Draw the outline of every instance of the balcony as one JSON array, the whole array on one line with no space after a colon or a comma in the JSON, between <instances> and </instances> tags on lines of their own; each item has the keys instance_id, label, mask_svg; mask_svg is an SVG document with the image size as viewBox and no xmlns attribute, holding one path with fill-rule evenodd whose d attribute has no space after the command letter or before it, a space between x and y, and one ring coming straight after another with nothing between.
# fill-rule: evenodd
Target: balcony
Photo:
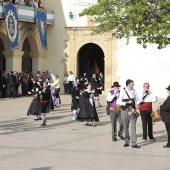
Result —
<instances>
[{"instance_id":1,"label":"balcony","mask_svg":"<svg viewBox=\"0 0 170 170\"><path fill-rule=\"evenodd\" d=\"M18 17L19 21L32 22L36 22L34 9L33 7L25 6L18 5ZM47 10L47 24L49 25L53 25L54 23L54 11L50 10ZM0 4L0 20L1 18L4 19L3 5L1 1Z\"/></svg>"}]
</instances>

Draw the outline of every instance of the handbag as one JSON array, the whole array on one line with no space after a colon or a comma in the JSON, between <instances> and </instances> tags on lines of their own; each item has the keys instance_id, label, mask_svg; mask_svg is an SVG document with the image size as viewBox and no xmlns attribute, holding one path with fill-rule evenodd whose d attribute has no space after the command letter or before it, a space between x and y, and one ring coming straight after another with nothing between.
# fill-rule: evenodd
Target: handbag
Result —
<instances>
[{"instance_id":1,"label":"handbag","mask_svg":"<svg viewBox=\"0 0 170 170\"><path fill-rule=\"evenodd\" d=\"M152 121L154 122L158 122L162 120L162 118L161 113L159 108L157 109L151 113Z\"/></svg>"},{"instance_id":2,"label":"handbag","mask_svg":"<svg viewBox=\"0 0 170 170\"><path fill-rule=\"evenodd\" d=\"M131 104L126 110L129 115L134 119L136 119L140 116L139 112L136 111L135 106L134 104ZM131 100L130 97L125 88L124 89L124 90L126 93L129 99L130 100Z\"/></svg>"}]
</instances>

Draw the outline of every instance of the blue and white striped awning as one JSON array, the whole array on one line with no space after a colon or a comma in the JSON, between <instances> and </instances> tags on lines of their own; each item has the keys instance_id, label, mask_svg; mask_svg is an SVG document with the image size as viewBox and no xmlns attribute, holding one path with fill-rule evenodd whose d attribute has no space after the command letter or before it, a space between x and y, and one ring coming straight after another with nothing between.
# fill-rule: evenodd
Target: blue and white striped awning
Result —
<instances>
[{"instance_id":1,"label":"blue and white striped awning","mask_svg":"<svg viewBox=\"0 0 170 170\"><path fill-rule=\"evenodd\" d=\"M18 15L19 21L34 22L35 22L35 18L34 9L33 7L24 6L18 5ZM48 10L47 11L47 24L54 24L54 11ZM3 7L3 5L1 1L0 3L0 18L4 18Z\"/></svg>"}]
</instances>

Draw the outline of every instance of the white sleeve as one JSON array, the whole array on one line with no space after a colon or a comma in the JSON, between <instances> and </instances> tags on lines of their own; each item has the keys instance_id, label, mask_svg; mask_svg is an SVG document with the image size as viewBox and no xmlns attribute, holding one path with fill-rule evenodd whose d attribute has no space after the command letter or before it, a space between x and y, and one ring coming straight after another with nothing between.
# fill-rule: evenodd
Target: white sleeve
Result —
<instances>
[{"instance_id":1,"label":"white sleeve","mask_svg":"<svg viewBox=\"0 0 170 170\"><path fill-rule=\"evenodd\" d=\"M116 95L115 94L111 95L110 91L107 96L107 101L110 102L113 100Z\"/></svg>"},{"instance_id":2,"label":"white sleeve","mask_svg":"<svg viewBox=\"0 0 170 170\"><path fill-rule=\"evenodd\" d=\"M123 100L124 92L125 91L120 91L120 94L117 100L117 104L125 106L126 102L121 101Z\"/></svg>"},{"instance_id":3,"label":"white sleeve","mask_svg":"<svg viewBox=\"0 0 170 170\"><path fill-rule=\"evenodd\" d=\"M51 86L56 86L59 82L59 80L57 80L53 83L51 83Z\"/></svg>"},{"instance_id":4,"label":"white sleeve","mask_svg":"<svg viewBox=\"0 0 170 170\"><path fill-rule=\"evenodd\" d=\"M143 102L143 95L139 95L139 99L140 103ZM140 94L142 94L141 92Z\"/></svg>"},{"instance_id":5,"label":"white sleeve","mask_svg":"<svg viewBox=\"0 0 170 170\"><path fill-rule=\"evenodd\" d=\"M137 105L141 104L140 103L139 97L138 96L136 92L136 91L135 89L134 98L135 100Z\"/></svg>"},{"instance_id":6,"label":"white sleeve","mask_svg":"<svg viewBox=\"0 0 170 170\"><path fill-rule=\"evenodd\" d=\"M156 101L157 103L157 96L153 93L151 91L150 95L151 97L151 101L155 103Z\"/></svg>"},{"instance_id":7,"label":"white sleeve","mask_svg":"<svg viewBox=\"0 0 170 170\"><path fill-rule=\"evenodd\" d=\"M54 82L55 78L53 74L52 73L51 76Z\"/></svg>"}]
</instances>

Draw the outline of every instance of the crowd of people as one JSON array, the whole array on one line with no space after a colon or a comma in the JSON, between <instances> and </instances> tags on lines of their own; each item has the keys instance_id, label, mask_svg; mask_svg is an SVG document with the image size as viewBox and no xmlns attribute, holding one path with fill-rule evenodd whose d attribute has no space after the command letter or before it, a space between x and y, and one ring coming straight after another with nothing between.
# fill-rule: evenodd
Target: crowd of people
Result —
<instances>
[{"instance_id":1,"label":"crowd of people","mask_svg":"<svg viewBox=\"0 0 170 170\"><path fill-rule=\"evenodd\" d=\"M11 72L7 74L4 72L2 72L1 82L0 85L2 93L2 97L5 98L9 98L13 97L14 98L24 96L26 96L30 94L27 92L31 92L31 91L33 88L33 80L34 78L33 73L29 72L28 73L26 69L21 73L14 71L9 71ZM38 81L42 82L46 80L46 79L50 79L50 75L48 71L44 72L41 74L39 70L36 75L35 80Z\"/></svg>"},{"instance_id":2,"label":"crowd of people","mask_svg":"<svg viewBox=\"0 0 170 170\"><path fill-rule=\"evenodd\" d=\"M72 71L68 72L70 73L65 73L63 79L63 85L65 90L65 94L70 94L72 103L71 104L71 109L73 112L73 120L78 119L76 120L83 121L87 121L86 125L95 127L97 125L94 123L99 121L99 119L95 107L95 102L97 102L97 108L102 106L99 101L99 95L104 89L104 80L103 73L100 73L97 77L94 73L89 81L85 72L80 79L75 77ZM41 74L38 70L35 80L31 74L28 74L28 79L31 85L27 90L28 95L34 94L34 97L32 101L28 110L27 115L32 115L36 116L36 120L43 120L43 126L46 126L47 121L46 119L46 115L49 111L55 107L60 107L61 101L60 95L61 81L57 74L52 74L47 70ZM17 76L11 72L7 80L8 80L11 75L13 75L13 79L17 80ZM11 89L11 96L13 93L13 85L10 84L9 86ZM26 69L23 74L26 75ZM80 96L80 101L78 100ZM27 86L28 87L28 83Z\"/></svg>"},{"instance_id":3,"label":"crowd of people","mask_svg":"<svg viewBox=\"0 0 170 170\"><path fill-rule=\"evenodd\" d=\"M131 139L132 148L141 148L137 143L136 127L136 123L138 116L137 111L138 109L141 116L143 136L142 140L144 141L148 140L148 136L150 141L154 141L156 140L153 135L153 123L152 112L153 114L152 104L158 101L157 97L154 93L150 91L150 87L149 83L143 83L143 91L138 94L134 88L134 80L128 79L125 84L126 87L121 90L118 82L114 82L110 90L107 95L107 114L110 115L111 122L112 128L112 140L113 142L117 141L117 135L123 140L125 141L124 147L128 147L130 143L130 135ZM28 73L25 69L23 73L11 72L6 76L4 72L2 74L2 85L3 89L2 93L3 97L19 97L19 95L29 95L34 94L33 102L32 101L28 110L27 115L35 115L37 120L43 120L43 126L46 126L47 121L46 119L46 115L50 110L55 108L53 106L60 107L61 101L60 95L61 81L57 74L53 75L48 70L42 74L38 71L35 78L33 77L32 73ZM68 74L66 73L64 74L62 82L64 87L64 92L71 95L71 101L72 119L87 123L84 125L95 127L96 123L94 122L99 122L99 118L95 107L101 107L99 96L104 90L104 80L103 73L98 74L100 75L93 74L89 80L85 72L82 77L78 78L75 77L71 70ZM159 107L161 112L161 117L165 124L168 135L168 143L163 147L170 148L170 86L165 89L167 89L168 96L164 103L159 103ZM129 125L131 122L131 136L129 133ZM119 130L117 134L117 120L119 124Z\"/></svg>"},{"instance_id":4,"label":"crowd of people","mask_svg":"<svg viewBox=\"0 0 170 170\"><path fill-rule=\"evenodd\" d=\"M44 9L43 5L42 0L11 0L13 1L9 0L0 0L0 2L12 2L14 4L25 6L31 6L32 7Z\"/></svg>"}]
</instances>

